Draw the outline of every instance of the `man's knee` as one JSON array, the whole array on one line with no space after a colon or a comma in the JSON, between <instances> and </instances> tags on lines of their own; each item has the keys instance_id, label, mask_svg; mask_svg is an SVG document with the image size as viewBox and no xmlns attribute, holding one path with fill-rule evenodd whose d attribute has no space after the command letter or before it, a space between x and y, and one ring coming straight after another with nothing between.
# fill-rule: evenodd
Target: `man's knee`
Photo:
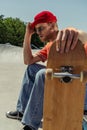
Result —
<instances>
[{"instance_id":1,"label":"man's knee","mask_svg":"<svg viewBox=\"0 0 87 130\"><path fill-rule=\"evenodd\" d=\"M37 78L42 79L44 80L45 78L45 73L46 69L45 68L40 70L39 70L36 75Z\"/></svg>"},{"instance_id":2,"label":"man's knee","mask_svg":"<svg viewBox=\"0 0 87 130\"><path fill-rule=\"evenodd\" d=\"M36 73L36 64L30 64L32 65L28 65L26 71L29 76L34 76Z\"/></svg>"},{"instance_id":3,"label":"man's knee","mask_svg":"<svg viewBox=\"0 0 87 130\"><path fill-rule=\"evenodd\" d=\"M31 75L32 73L35 74L36 73L41 69L45 68L45 66L35 63L34 64L28 65L27 70Z\"/></svg>"}]
</instances>

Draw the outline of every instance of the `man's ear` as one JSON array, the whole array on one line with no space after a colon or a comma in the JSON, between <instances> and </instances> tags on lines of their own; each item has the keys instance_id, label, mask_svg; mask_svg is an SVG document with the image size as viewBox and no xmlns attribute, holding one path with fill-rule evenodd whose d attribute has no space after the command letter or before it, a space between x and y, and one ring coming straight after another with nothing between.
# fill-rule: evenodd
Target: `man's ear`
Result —
<instances>
[{"instance_id":1,"label":"man's ear","mask_svg":"<svg viewBox=\"0 0 87 130\"><path fill-rule=\"evenodd\" d=\"M49 23L50 29L50 30L54 29L54 23Z\"/></svg>"},{"instance_id":2,"label":"man's ear","mask_svg":"<svg viewBox=\"0 0 87 130\"><path fill-rule=\"evenodd\" d=\"M51 27L53 30L54 26L54 23L51 23Z\"/></svg>"}]
</instances>

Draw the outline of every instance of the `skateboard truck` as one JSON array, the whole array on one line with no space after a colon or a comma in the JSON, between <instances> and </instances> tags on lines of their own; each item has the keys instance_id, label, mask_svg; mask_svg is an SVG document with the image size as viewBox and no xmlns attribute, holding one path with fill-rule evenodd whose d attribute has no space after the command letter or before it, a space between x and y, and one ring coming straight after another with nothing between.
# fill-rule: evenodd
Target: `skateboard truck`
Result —
<instances>
[{"instance_id":1,"label":"skateboard truck","mask_svg":"<svg viewBox=\"0 0 87 130\"><path fill-rule=\"evenodd\" d=\"M49 68L49 70L48 68L46 72L48 80L49 79L56 78L60 78L60 81L66 83L68 83L72 81L72 79L80 79L81 83L83 81L84 73L82 72L79 74L73 74L73 67L71 66L62 66L61 65L60 70L59 72L53 72L53 69Z\"/></svg>"},{"instance_id":2,"label":"skateboard truck","mask_svg":"<svg viewBox=\"0 0 87 130\"><path fill-rule=\"evenodd\" d=\"M69 74L71 74L73 70L73 67L71 66L61 66L60 71L61 69L62 74L65 73L66 75L59 80L62 82L68 83L72 81L72 79Z\"/></svg>"},{"instance_id":3,"label":"skateboard truck","mask_svg":"<svg viewBox=\"0 0 87 130\"><path fill-rule=\"evenodd\" d=\"M61 66L60 68L61 72L67 72L72 73L73 69L73 67L71 66Z\"/></svg>"}]
</instances>

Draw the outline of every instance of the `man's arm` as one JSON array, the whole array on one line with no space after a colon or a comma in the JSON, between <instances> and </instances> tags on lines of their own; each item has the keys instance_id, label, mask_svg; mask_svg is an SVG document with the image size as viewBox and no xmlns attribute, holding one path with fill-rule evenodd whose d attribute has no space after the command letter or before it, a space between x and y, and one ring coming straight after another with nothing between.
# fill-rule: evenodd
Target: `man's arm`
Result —
<instances>
[{"instance_id":1,"label":"man's arm","mask_svg":"<svg viewBox=\"0 0 87 130\"><path fill-rule=\"evenodd\" d=\"M30 25L30 23L26 26L26 30L23 44L23 53L24 59L24 63L28 65L36 62L41 61L40 57L36 55L34 55L32 54L31 45L30 46L31 42L31 37L34 32Z\"/></svg>"},{"instance_id":2,"label":"man's arm","mask_svg":"<svg viewBox=\"0 0 87 130\"><path fill-rule=\"evenodd\" d=\"M84 32L80 30L78 30L78 35L79 33L78 37L80 41L81 40L83 44L87 43L87 32Z\"/></svg>"}]
</instances>

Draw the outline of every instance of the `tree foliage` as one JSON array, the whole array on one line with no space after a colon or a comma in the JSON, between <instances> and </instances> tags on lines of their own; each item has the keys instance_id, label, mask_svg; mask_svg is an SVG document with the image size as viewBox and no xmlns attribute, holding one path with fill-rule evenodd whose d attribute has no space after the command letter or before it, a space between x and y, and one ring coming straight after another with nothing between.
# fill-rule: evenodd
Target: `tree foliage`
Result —
<instances>
[{"instance_id":1,"label":"tree foliage","mask_svg":"<svg viewBox=\"0 0 87 130\"><path fill-rule=\"evenodd\" d=\"M3 21L4 24L6 28L6 42L8 42L12 44L17 45L17 46L20 45L22 46L24 36L25 30L25 26L24 21L23 23L20 19L16 18L15 19L10 17L11 18L5 18Z\"/></svg>"},{"instance_id":2,"label":"tree foliage","mask_svg":"<svg viewBox=\"0 0 87 130\"><path fill-rule=\"evenodd\" d=\"M24 35L25 33L26 23L25 23L18 18L11 18L13 17L4 18L4 15L0 15L0 43L5 44L5 43L9 43L13 45L20 46L24 45L23 44ZM39 46L43 46L43 44L40 40L37 34L35 34L32 36L31 43L32 44L33 44L39 47Z\"/></svg>"},{"instance_id":3,"label":"tree foliage","mask_svg":"<svg viewBox=\"0 0 87 130\"><path fill-rule=\"evenodd\" d=\"M6 27L4 23L3 24L3 20L4 19L0 18L0 43L6 43L6 38L7 40L6 36L7 38L6 31Z\"/></svg>"}]
</instances>

